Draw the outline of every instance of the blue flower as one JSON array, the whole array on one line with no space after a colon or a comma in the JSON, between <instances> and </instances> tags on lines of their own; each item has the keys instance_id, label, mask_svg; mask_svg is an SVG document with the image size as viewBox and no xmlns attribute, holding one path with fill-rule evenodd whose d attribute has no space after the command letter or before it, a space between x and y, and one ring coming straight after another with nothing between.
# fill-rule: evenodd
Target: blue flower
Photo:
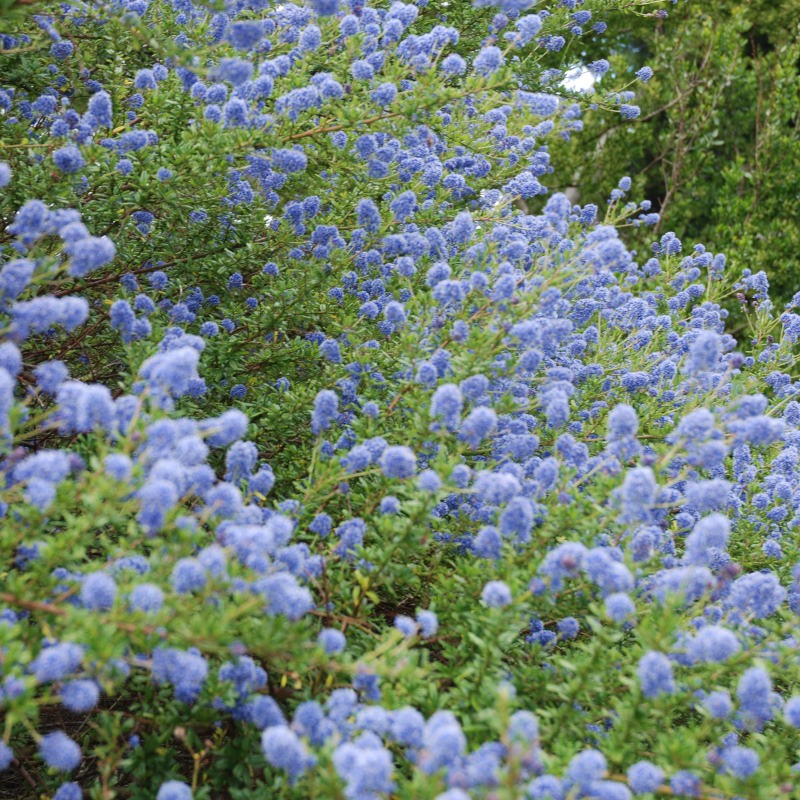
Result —
<instances>
[{"instance_id":1,"label":"blue flower","mask_svg":"<svg viewBox=\"0 0 800 800\"><path fill-rule=\"evenodd\" d=\"M441 418L446 428L451 431L455 431L458 427L463 404L463 398L459 387L454 384L444 384L437 388L432 397L430 409L431 416L435 418Z\"/></svg>"},{"instance_id":2,"label":"blue flower","mask_svg":"<svg viewBox=\"0 0 800 800\"><path fill-rule=\"evenodd\" d=\"M650 651L640 659L637 670L639 679L644 697L651 699L663 694L672 694L675 690L675 686L671 662L665 654L654 651Z\"/></svg>"},{"instance_id":3,"label":"blue flower","mask_svg":"<svg viewBox=\"0 0 800 800\"><path fill-rule=\"evenodd\" d=\"M418 488L423 491L435 493L441 488L442 482L437 473L434 470L428 469L423 471L418 475L417 482Z\"/></svg>"},{"instance_id":4,"label":"blue flower","mask_svg":"<svg viewBox=\"0 0 800 800\"><path fill-rule=\"evenodd\" d=\"M331 628L325 628L320 633L318 637L318 642L325 652L330 655L342 652L345 648L346 644L346 640L345 636L341 631Z\"/></svg>"},{"instance_id":5,"label":"blue flower","mask_svg":"<svg viewBox=\"0 0 800 800\"><path fill-rule=\"evenodd\" d=\"M113 125L112 110L112 105L110 96L106 91L102 90L92 94L89 100L88 107L88 111L92 119L93 127L100 127L111 128Z\"/></svg>"},{"instance_id":6,"label":"blue flower","mask_svg":"<svg viewBox=\"0 0 800 800\"><path fill-rule=\"evenodd\" d=\"M228 39L234 48L240 50L250 50L261 41L264 33L263 25L261 21L253 20L237 20L228 26L226 33Z\"/></svg>"},{"instance_id":7,"label":"blue flower","mask_svg":"<svg viewBox=\"0 0 800 800\"><path fill-rule=\"evenodd\" d=\"M693 661L722 662L739 652L741 648L739 641L731 631L721 626L715 625L707 625L700 629L698 633L690 639L687 650Z\"/></svg>"},{"instance_id":8,"label":"blue flower","mask_svg":"<svg viewBox=\"0 0 800 800\"><path fill-rule=\"evenodd\" d=\"M79 785L74 782L67 782L62 784L58 788L53 796L53 800L82 800L83 793Z\"/></svg>"},{"instance_id":9,"label":"blue flower","mask_svg":"<svg viewBox=\"0 0 800 800\"><path fill-rule=\"evenodd\" d=\"M58 169L67 174L71 174L79 171L84 167L86 163L79 149L74 144L68 144L58 149L53 152L53 161Z\"/></svg>"},{"instance_id":10,"label":"blue flower","mask_svg":"<svg viewBox=\"0 0 800 800\"><path fill-rule=\"evenodd\" d=\"M591 749L585 750L573 757L568 766L566 776L572 783L580 787L583 792L591 783L600 779L606 771L607 767L606 759L600 751Z\"/></svg>"},{"instance_id":11,"label":"blue flower","mask_svg":"<svg viewBox=\"0 0 800 800\"><path fill-rule=\"evenodd\" d=\"M333 752L333 764L340 777L346 782L345 795L352 800L377 797L379 793L390 793L394 787L392 780L393 764L391 753L383 747L379 739L373 734L364 734L355 741L342 744Z\"/></svg>"},{"instance_id":12,"label":"blue flower","mask_svg":"<svg viewBox=\"0 0 800 800\"><path fill-rule=\"evenodd\" d=\"M475 448L479 446L481 441L491 435L497 427L497 414L491 409L484 406L479 406L471 411L461 424L459 431L459 438L466 442L471 448Z\"/></svg>"},{"instance_id":13,"label":"blue flower","mask_svg":"<svg viewBox=\"0 0 800 800\"><path fill-rule=\"evenodd\" d=\"M748 722L752 723L757 730L765 722L771 719L773 715L773 706L772 685L770 677L766 671L759 667L753 667L745 671L738 682L736 694L739 701L739 707Z\"/></svg>"},{"instance_id":14,"label":"blue flower","mask_svg":"<svg viewBox=\"0 0 800 800\"><path fill-rule=\"evenodd\" d=\"M161 784L157 793L156 800L192 800L193 796L190 786L183 782L175 780L171 780Z\"/></svg>"},{"instance_id":15,"label":"blue flower","mask_svg":"<svg viewBox=\"0 0 800 800\"><path fill-rule=\"evenodd\" d=\"M483 48L475 58L473 64L475 71L480 75L487 76L498 70L503 63L503 55L501 49L492 45Z\"/></svg>"},{"instance_id":16,"label":"blue flower","mask_svg":"<svg viewBox=\"0 0 800 800\"><path fill-rule=\"evenodd\" d=\"M726 605L744 614L752 615L753 619L761 619L770 616L775 613L786 597L786 591L772 572L759 572L744 575L733 582L725 599Z\"/></svg>"},{"instance_id":17,"label":"blue flower","mask_svg":"<svg viewBox=\"0 0 800 800\"><path fill-rule=\"evenodd\" d=\"M177 561L172 571L171 578L173 588L178 594L183 594L199 590L205 586L206 580L206 573L201 563L196 558L182 558Z\"/></svg>"},{"instance_id":18,"label":"blue flower","mask_svg":"<svg viewBox=\"0 0 800 800\"><path fill-rule=\"evenodd\" d=\"M335 392L328 390L322 390L317 395L314 402L314 408L312 413L311 428L313 434L319 434L330 426L338 414L338 398Z\"/></svg>"},{"instance_id":19,"label":"blue flower","mask_svg":"<svg viewBox=\"0 0 800 800\"><path fill-rule=\"evenodd\" d=\"M783 709L785 720L791 725L796 728L800 728L800 696L794 696L787 701Z\"/></svg>"},{"instance_id":20,"label":"blue flower","mask_svg":"<svg viewBox=\"0 0 800 800\"><path fill-rule=\"evenodd\" d=\"M730 695L725 691L716 691L711 693L704 699L703 703L706 709L713 719L725 719L730 716L733 709L733 704Z\"/></svg>"},{"instance_id":21,"label":"blue flower","mask_svg":"<svg viewBox=\"0 0 800 800\"><path fill-rule=\"evenodd\" d=\"M450 711L437 711L430 718L425 726L423 737L423 744L424 748L419 763L422 770L427 774L432 774L443 768L455 764L463 754L466 748L466 738L455 716Z\"/></svg>"},{"instance_id":22,"label":"blue flower","mask_svg":"<svg viewBox=\"0 0 800 800\"><path fill-rule=\"evenodd\" d=\"M723 749L721 757L724 771L742 780L752 777L758 769L760 762L758 754L753 750L749 748L740 746L733 746Z\"/></svg>"},{"instance_id":23,"label":"blue flower","mask_svg":"<svg viewBox=\"0 0 800 800\"><path fill-rule=\"evenodd\" d=\"M41 391L51 395L55 394L59 386L67 379L69 374L66 366L62 361L55 360L43 362L34 369L34 374Z\"/></svg>"},{"instance_id":24,"label":"blue flower","mask_svg":"<svg viewBox=\"0 0 800 800\"><path fill-rule=\"evenodd\" d=\"M117 592L116 582L105 572L99 571L91 574L84 579L81 587L80 598L84 606L89 609L106 611L112 608Z\"/></svg>"},{"instance_id":25,"label":"blue flower","mask_svg":"<svg viewBox=\"0 0 800 800\"><path fill-rule=\"evenodd\" d=\"M281 769L287 772L291 778L297 778L311 766L314 760L308 755L305 745L291 729L283 724L264 729L261 740L262 748L266 759L271 766Z\"/></svg>"},{"instance_id":26,"label":"blue flower","mask_svg":"<svg viewBox=\"0 0 800 800\"><path fill-rule=\"evenodd\" d=\"M721 354L721 337L715 331L702 331L695 339L690 346L685 370L691 375L696 375L700 373L713 370L717 367Z\"/></svg>"},{"instance_id":27,"label":"blue flower","mask_svg":"<svg viewBox=\"0 0 800 800\"><path fill-rule=\"evenodd\" d=\"M673 775L669 783L671 789L674 794L679 796L694 797L700 797L701 782L699 778L691 772L687 770L680 770Z\"/></svg>"},{"instance_id":28,"label":"blue flower","mask_svg":"<svg viewBox=\"0 0 800 800\"><path fill-rule=\"evenodd\" d=\"M688 563L704 566L710 566L719 553L725 550L730 532L730 524L726 517L720 514L712 514L701 519L694 527L692 531L686 539L686 559Z\"/></svg>"},{"instance_id":29,"label":"blue flower","mask_svg":"<svg viewBox=\"0 0 800 800\"><path fill-rule=\"evenodd\" d=\"M605 600L605 611L609 618L615 622L620 623L624 622L634 615L636 609L634 603L628 595L622 592L616 592L607 596Z\"/></svg>"},{"instance_id":30,"label":"blue flower","mask_svg":"<svg viewBox=\"0 0 800 800\"><path fill-rule=\"evenodd\" d=\"M131 592L129 596L129 601L131 608L148 613L154 613L159 611L163 605L164 597L163 591L157 586L153 584L146 583L137 585Z\"/></svg>"},{"instance_id":31,"label":"blue flower","mask_svg":"<svg viewBox=\"0 0 800 800\"><path fill-rule=\"evenodd\" d=\"M205 660L199 652L193 649L186 651L175 649L156 648L153 653L152 662L152 674L157 684L170 683L174 686L176 698L183 702L194 702L200 693L208 673L208 666Z\"/></svg>"},{"instance_id":32,"label":"blue flower","mask_svg":"<svg viewBox=\"0 0 800 800\"><path fill-rule=\"evenodd\" d=\"M91 680L77 680L66 683L62 688L61 695L63 705L68 709L76 713L80 713L88 711L96 706L98 702L100 694L97 684Z\"/></svg>"},{"instance_id":33,"label":"blue flower","mask_svg":"<svg viewBox=\"0 0 800 800\"><path fill-rule=\"evenodd\" d=\"M39 752L47 765L61 771L68 772L76 768L80 762L82 757L81 750L77 743L60 730L43 736L39 744Z\"/></svg>"},{"instance_id":34,"label":"blue flower","mask_svg":"<svg viewBox=\"0 0 800 800\"><path fill-rule=\"evenodd\" d=\"M650 520L652 506L655 502L657 488L653 471L650 467L639 467L628 470L620 490L620 495L622 508L621 521L626 522L646 522Z\"/></svg>"},{"instance_id":35,"label":"blue flower","mask_svg":"<svg viewBox=\"0 0 800 800\"><path fill-rule=\"evenodd\" d=\"M385 449L381 455L379 460L379 464L384 475L389 478L398 478L402 479L411 477L414 473L416 469L416 458L413 451L409 447L400 445L402 446L390 446Z\"/></svg>"},{"instance_id":36,"label":"blue flower","mask_svg":"<svg viewBox=\"0 0 800 800\"><path fill-rule=\"evenodd\" d=\"M331 16L337 14L339 10L339 0L309 0L309 3L313 11L319 16Z\"/></svg>"},{"instance_id":37,"label":"blue flower","mask_svg":"<svg viewBox=\"0 0 800 800\"><path fill-rule=\"evenodd\" d=\"M397 94L397 87L392 83L383 83L371 92L370 97L375 104L382 107L390 106Z\"/></svg>"},{"instance_id":38,"label":"blue flower","mask_svg":"<svg viewBox=\"0 0 800 800\"><path fill-rule=\"evenodd\" d=\"M451 53L442 60L439 66L441 71L448 75L462 75L466 70L467 66L465 60L459 54Z\"/></svg>"},{"instance_id":39,"label":"blue flower","mask_svg":"<svg viewBox=\"0 0 800 800\"><path fill-rule=\"evenodd\" d=\"M511 604L513 598L509 587L502 581L495 580L485 584L481 594L481 598L486 605L491 608L499 608Z\"/></svg>"},{"instance_id":40,"label":"blue flower","mask_svg":"<svg viewBox=\"0 0 800 800\"><path fill-rule=\"evenodd\" d=\"M112 241L106 236L99 237L90 236L74 241L68 242L64 249L70 257L69 274L75 277L83 277L90 272L111 262L116 254L116 249Z\"/></svg>"},{"instance_id":41,"label":"blue flower","mask_svg":"<svg viewBox=\"0 0 800 800\"><path fill-rule=\"evenodd\" d=\"M10 765L14 757L13 750L4 742L0 739L0 771L7 769Z\"/></svg>"},{"instance_id":42,"label":"blue flower","mask_svg":"<svg viewBox=\"0 0 800 800\"><path fill-rule=\"evenodd\" d=\"M61 680L75 671L80 666L83 656L83 650L79 645L68 642L63 642L42 649L31 666L38 682L43 683Z\"/></svg>"}]
</instances>

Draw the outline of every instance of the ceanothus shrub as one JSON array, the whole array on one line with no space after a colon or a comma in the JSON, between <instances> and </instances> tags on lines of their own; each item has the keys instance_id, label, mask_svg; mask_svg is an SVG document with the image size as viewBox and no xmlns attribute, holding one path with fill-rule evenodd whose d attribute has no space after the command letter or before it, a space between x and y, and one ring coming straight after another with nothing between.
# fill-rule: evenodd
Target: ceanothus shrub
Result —
<instances>
[{"instance_id":1,"label":"ceanothus shrub","mask_svg":"<svg viewBox=\"0 0 800 800\"><path fill-rule=\"evenodd\" d=\"M0 243L0 542L6 555L0 585L0 794L16 797L247 798L623 798L656 794L722 798L789 795L796 781L800 723L797 654L800 413L795 376L796 315L773 313L765 275L727 276L724 258L666 232L646 254L630 250L622 230L655 223L649 204L626 201L630 179L619 179L604 214L547 187L551 141L578 134L587 102L607 103L629 121L640 113L628 89L611 85L607 61L588 65L600 81L591 97L576 95L559 82L582 38L604 32L603 12L653 4L590 0L478 2L470 17L490 34L473 53L434 3L202 3L128 0L105 7L45 4L2 35L3 57L15 66L1 86ZM759 296L749 341L726 331L725 299L742 285ZM519 58L537 66L541 85L520 87L513 69Z\"/></svg>"}]
</instances>

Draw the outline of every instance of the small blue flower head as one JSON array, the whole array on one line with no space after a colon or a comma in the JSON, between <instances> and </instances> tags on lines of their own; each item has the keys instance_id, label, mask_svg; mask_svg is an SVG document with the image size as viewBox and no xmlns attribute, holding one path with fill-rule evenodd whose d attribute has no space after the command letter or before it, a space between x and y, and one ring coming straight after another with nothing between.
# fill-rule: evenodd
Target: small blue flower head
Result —
<instances>
[{"instance_id":1,"label":"small blue flower head","mask_svg":"<svg viewBox=\"0 0 800 800\"><path fill-rule=\"evenodd\" d=\"M700 794L701 782L699 778L691 772L687 770L680 770L673 775L669 782L670 788L675 795L682 797L698 797Z\"/></svg>"},{"instance_id":2,"label":"small blue flower head","mask_svg":"<svg viewBox=\"0 0 800 800\"><path fill-rule=\"evenodd\" d=\"M390 204L390 209L397 220L404 221L413 215L417 208L417 198L413 191L408 190L398 195Z\"/></svg>"},{"instance_id":3,"label":"small blue flower head","mask_svg":"<svg viewBox=\"0 0 800 800\"><path fill-rule=\"evenodd\" d=\"M635 436L638 429L638 418L635 410L632 406L622 403L615 406L608 416L608 440L612 441Z\"/></svg>"},{"instance_id":4,"label":"small blue flower head","mask_svg":"<svg viewBox=\"0 0 800 800\"><path fill-rule=\"evenodd\" d=\"M80 664L83 656L83 650L78 644L63 642L42 649L31 665L37 680L42 683L60 680L76 670Z\"/></svg>"},{"instance_id":5,"label":"small blue flower head","mask_svg":"<svg viewBox=\"0 0 800 800\"><path fill-rule=\"evenodd\" d=\"M68 242L64 249L70 257L69 274L74 277L83 277L87 274L111 262L116 254L116 249L112 241L106 236L99 237L90 236Z\"/></svg>"},{"instance_id":6,"label":"small blue flower head","mask_svg":"<svg viewBox=\"0 0 800 800\"><path fill-rule=\"evenodd\" d=\"M11 179L12 175L12 171L10 167L7 162L0 162L0 188L7 186Z\"/></svg>"},{"instance_id":7,"label":"small blue flower head","mask_svg":"<svg viewBox=\"0 0 800 800\"><path fill-rule=\"evenodd\" d=\"M486 583L482 591L481 596L482 601L490 608L500 608L511 604L513 598L511 591L507 584L501 581L496 580Z\"/></svg>"},{"instance_id":8,"label":"small blue flower head","mask_svg":"<svg viewBox=\"0 0 800 800\"><path fill-rule=\"evenodd\" d=\"M406 615L397 615L394 620L393 626L402 633L406 637L414 636L417 632L417 624L414 619Z\"/></svg>"},{"instance_id":9,"label":"small blue flower head","mask_svg":"<svg viewBox=\"0 0 800 800\"><path fill-rule=\"evenodd\" d=\"M635 605L631 598L624 592L618 592L608 595L605 600L605 610L608 617L613 621L617 623L622 623L632 618L636 610Z\"/></svg>"},{"instance_id":10,"label":"small blue flower head","mask_svg":"<svg viewBox=\"0 0 800 800\"><path fill-rule=\"evenodd\" d=\"M750 748L741 746L732 746L724 749L721 756L724 771L742 780L752 777L758 769L760 762L758 754Z\"/></svg>"},{"instance_id":11,"label":"small blue flower head","mask_svg":"<svg viewBox=\"0 0 800 800\"><path fill-rule=\"evenodd\" d=\"M655 792L662 783L664 779L664 773L660 768L648 761L642 760L632 765L627 771L627 776L629 785L632 791L637 794L642 794Z\"/></svg>"},{"instance_id":12,"label":"small blue flower head","mask_svg":"<svg viewBox=\"0 0 800 800\"><path fill-rule=\"evenodd\" d=\"M576 618L570 616L560 619L557 624L557 627L560 638L565 639L571 639L576 637L580 630L580 624Z\"/></svg>"},{"instance_id":13,"label":"small blue flower head","mask_svg":"<svg viewBox=\"0 0 800 800\"><path fill-rule=\"evenodd\" d=\"M68 782L61 784L53 796L53 800L82 800L83 796L83 793L79 785L75 782Z\"/></svg>"},{"instance_id":14,"label":"small blue flower head","mask_svg":"<svg viewBox=\"0 0 800 800\"><path fill-rule=\"evenodd\" d=\"M136 585L129 595L129 602L132 609L138 610L147 613L156 613L161 609L164 599L164 593L158 586L148 583Z\"/></svg>"},{"instance_id":15,"label":"small blue flower head","mask_svg":"<svg viewBox=\"0 0 800 800\"><path fill-rule=\"evenodd\" d=\"M78 148L73 144L68 144L58 148L53 153L53 161L58 169L69 175L82 169L86 166L86 161Z\"/></svg>"},{"instance_id":16,"label":"small blue flower head","mask_svg":"<svg viewBox=\"0 0 800 800\"><path fill-rule=\"evenodd\" d=\"M648 81L652 78L654 73L652 69L648 66L644 66L635 73L636 77L643 83Z\"/></svg>"},{"instance_id":17,"label":"small blue flower head","mask_svg":"<svg viewBox=\"0 0 800 800\"><path fill-rule=\"evenodd\" d=\"M456 430L459 424L463 403L463 398L460 388L455 384L443 384L437 388L432 397L430 410L432 418L441 418L446 428L452 432Z\"/></svg>"},{"instance_id":18,"label":"small blue flower head","mask_svg":"<svg viewBox=\"0 0 800 800\"><path fill-rule=\"evenodd\" d=\"M61 696L63 705L68 709L76 713L82 713L90 710L96 706L99 700L100 693L97 685L94 681L84 679L82 680L77 680L66 683L62 688Z\"/></svg>"},{"instance_id":19,"label":"small blue flower head","mask_svg":"<svg viewBox=\"0 0 800 800\"><path fill-rule=\"evenodd\" d=\"M10 765L14 757L13 750L4 742L0 739L0 771L7 769Z\"/></svg>"},{"instance_id":20,"label":"small blue flower head","mask_svg":"<svg viewBox=\"0 0 800 800\"><path fill-rule=\"evenodd\" d=\"M725 605L742 613L751 615L755 619L760 619L768 617L775 613L785 599L787 594L777 577L771 572L756 572L743 575L732 583L725 601Z\"/></svg>"},{"instance_id":21,"label":"small blue flower head","mask_svg":"<svg viewBox=\"0 0 800 800\"><path fill-rule=\"evenodd\" d=\"M432 774L444 767L454 765L463 754L466 748L466 738L454 714L448 711L437 711L430 718L425 726L423 737L424 753L419 765L425 773Z\"/></svg>"},{"instance_id":22,"label":"small blue flower head","mask_svg":"<svg viewBox=\"0 0 800 800\"><path fill-rule=\"evenodd\" d=\"M380 456L379 465L384 475L389 478L395 478L404 479L413 476L416 469L416 458L413 451L407 446L402 445L387 447Z\"/></svg>"},{"instance_id":23,"label":"small blue flower head","mask_svg":"<svg viewBox=\"0 0 800 800\"><path fill-rule=\"evenodd\" d=\"M338 414L338 397L335 392L328 390L322 390L317 395L315 399L312 415L311 425L312 433L317 435L330 426Z\"/></svg>"},{"instance_id":24,"label":"small blue flower head","mask_svg":"<svg viewBox=\"0 0 800 800\"><path fill-rule=\"evenodd\" d=\"M628 470L620 490L621 508L622 506L621 522L649 522L652 507L655 503L657 487L653 470L649 467L639 467Z\"/></svg>"},{"instance_id":25,"label":"small blue flower head","mask_svg":"<svg viewBox=\"0 0 800 800\"><path fill-rule=\"evenodd\" d=\"M689 349L686 365L686 372L690 375L696 375L700 373L714 370L718 364L721 354L722 343L720 335L713 331L702 331L692 343Z\"/></svg>"},{"instance_id":26,"label":"small blue flower head","mask_svg":"<svg viewBox=\"0 0 800 800\"><path fill-rule=\"evenodd\" d=\"M433 611L427 610L421 610L417 612L416 620L420 628L420 632L423 638L429 638L435 636L438 630L438 620L437 616Z\"/></svg>"},{"instance_id":27,"label":"small blue flower head","mask_svg":"<svg viewBox=\"0 0 800 800\"><path fill-rule=\"evenodd\" d=\"M306 748L295 732L285 725L277 725L264 730L261 741L263 751L266 759L271 766L286 771L291 778L298 778L313 762L313 758L308 755Z\"/></svg>"},{"instance_id":28,"label":"small blue flower head","mask_svg":"<svg viewBox=\"0 0 800 800\"><path fill-rule=\"evenodd\" d=\"M497 424L497 416L494 410L485 406L478 406L471 411L461 424L459 432L459 438L464 441L472 448L477 448L483 440L490 436L496 430Z\"/></svg>"},{"instance_id":29,"label":"small blue flower head","mask_svg":"<svg viewBox=\"0 0 800 800\"><path fill-rule=\"evenodd\" d=\"M672 694L675 690L672 664L668 657L662 653L650 650L639 662L637 671L644 697L651 699L661 694Z\"/></svg>"},{"instance_id":30,"label":"small blue flower head","mask_svg":"<svg viewBox=\"0 0 800 800\"><path fill-rule=\"evenodd\" d=\"M173 589L176 593L183 594L188 593L202 589L205 585L206 581L206 572L199 560L192 558L183 558L178 560L173 569L171 577Z\"/></svg>"},{"instance_id":31,"label":"small blue flower head","mask_svg":"<svg viewBox=\"0 0 800 800\"><path fill-rule=\"evenodd\" d=\"M229 25L226 32L227 37L235 49L246 51L251 49L259 43L264 33L263 25L261 21L253 20L239 20Z\"/></svg>"},{"instance_id":32,"label":"small blue flower head","mask_svg":"<svg viewBox=\"0 0 800 800\"><path fill-rule=\"evenodd\" d=\"M39 744L39 752L47 765L60 771L67 772L71 771L77 767L81 760L82 755L79 745L62 731L56 731L43 736Z\"/></svg>"},{"instance_id":33,"label":"small blue flower head","mask_svg":"<svg viewBox=\"0 0 800 800\"><path fill-rule=\"evenodd\" d=\"M464 59L459 54L451 53L440 62L439 69L447 75L461 75L466 71L467 65Z\"/></svg>"},{"instance_id":34,"label":"small blue flower head","mask_svg":"<svg viewBox=\"0 0 800 800\"><path fill-rule=\"evenodd\" d=\"M326 654L331 655L344 651L346 644L346 636L340 631L333 628L325 628L320 633L318 637L318 644L322 647Z\"/></svg>"},{"instance_id":35,"label":"small blue flower head","mask_svg":"<svg viewBox=\"0 0 800 800\"><path fill-rule=\"evenodd\" d=\"M796 728L800 728L800 696L794 696L787 701L783 709L786 722Z\"/></svg>"},{"instance_id":36,"label":"small blue flower head","mask_svg":"<svg viewBox=\"0 0 800 800\"><path fill-rule=\"evenodd\" d=\"M473 63L475 71L480 75L487 76L498 70L502 65L504 60L502 52L499 47L491 45L483 48L476 57Z\"/></svg>"},{"instance_id":37,"label":"small blue flower head","mask_svg":"<svg viewBox=\"0 0 800 800\"><path fill-rule=\"evenodd\" d=\"M309 0L309 4L314 12L319 16L332 16L338 14L339 8L340 0Z\"/></svg>"},{"instance_id":38,"label":"small blue flower head","mask_svg":"<svg viewBox=\"0 0 800 800\"><path fill-rule=\"evenodd\" d=\"M190 786L183 782L175 780L171 780L161 784L155 800L192 800L193 796Z\"/></svg>"},{"instance_id":39,"label":"small blue flower head","mask_svg":"<svg viewBox=\"0 0 800 800\"><path fill-rule=\"evenodd\" d=\"M591 749L583 751L572 758L567 769L567 777L573 785L583 788L588 786L594 781L600 780L606 771L607 767L606 759L600 751Z\"/></svg>"},{"instance_id":40,"label":"small blue flower head","mask_svg":"<svg viewBox=\"0 0 800 800\"><path fill-rule=\"evenodd\" d=\"M85 608L105 611L112 608L117 592L116 583L112 577L103 571L98 571L87 576L83 581L80 592L80 598Z\"/></svg>"},{"instance_id":41,"label":"small blue flower head","mask_svg":"<svg viewBox=\"0 0 800 800\"><path fill-rule=\"evenodd\" d=\"M399 500L393 496L387 496L381 499L380 510L380 514L396 514L399 512L400 506Z\"/></svg>"},{"instance_id":42,"label":"small blue flower head","mask_svg":"<svg viewBox=\"0 0 800 800\"><path fill-rule=\"evenodd\" d=\"M422 471L418 476L417 481L417 485L420 490L427 492L435 493L441 488L442 482L437 473L433 469L428 469Z\"/></svg>"},{"instance_id":43,"label":"small blue flower head","mask_svg":"<svg viewBox=\"0 0 800 800\"><path fill-rule=\"evenodd\" d=\"M706 709L712 718L717 719L725 719L729 717L733 709L733 703L729 694L727 691L714 691L704 699L703 704Z\"/></svg>"},{"instance_id":44,"label":"small blue flower head","mask_svg":"<svg viewBox=\"0 0 800 800\"><path fill-rule=\"evenodd\" d=\"M738 683L736 692L740 710L754 727L758 727L765 722L771 719L774 711L773 706L772 685L770 677L762 667L753 667L745 671Z\"/></svg>"},{"instance_id":45,"label":"small blue flower head","mask_svg":"<svg viewBox=\"0 0 800 800\"><path fill-rule=\"evenodd\" d=\"M697 522L692 531L686 539L686 551L685 555L687 563L703 566L710 566L715 559L725 550L730 533L730 524L727 518L720 514L714 513L703 518Z\"/></svg>"}]
</instances>

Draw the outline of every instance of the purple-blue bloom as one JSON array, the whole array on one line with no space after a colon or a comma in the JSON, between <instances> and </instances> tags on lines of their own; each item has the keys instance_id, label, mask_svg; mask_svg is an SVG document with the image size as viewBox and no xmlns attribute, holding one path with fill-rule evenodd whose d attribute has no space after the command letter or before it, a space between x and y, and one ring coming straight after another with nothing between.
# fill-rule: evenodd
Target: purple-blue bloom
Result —
<instances>
[{"instance_id":1,"label":"purple-blue bloom","mask_svg":"<svg viewBox=\"0 0 800 800\"><path fill-rule=\"evenodd\" d=\"M193 796L191 787L182 781L171 780L161 784L157 793L156 800L192 800Z\"/></svg>"},{"instance_id":2,"label":"purple-blue bloom","mask_svg":"<svg viewBox=\"0 0 800 800\"><path fill-rule=\"evenodd\" d=\"M60 771L69 772L76 768L81 760L82 755L79 745L62 731L56 731L43 736L39 744L39 752L47 765Z\"/></svg>"},{"instance_id":3,"label":"purple-blue bloom","mask_svg":"<svg viewBox=\"0 0 800 800\"><path fill-rule=\"evenodd\" d=\"M675 686L671 661L662 653L654 651L649 651L639 661L637 672L644 697L651 699L661 694L672 694L675 690Z\"/></svg>"},{"instance_id":4,"label":"purple-blue bloom","mask_svg":"<svg viewBox=\"0 0 800 800\"><path fill-rule=\"evenodd\" d=\"M492 608L499 608L509 605L512 601L512 595L508 585L501 581L495 580L485 584L481 594L481 598L486 605Z\"/></svg>"},{"instance_id":5,"label":"purple-blue bloom","mask_svg":"<svg viewBox=\"0 0 800 800\"><path fill-rule=\"evenodd\" d=\"M398 478L402 479L411 477L414 473L416 468L416 458L413 451L407 446L402 445L400 446L390 446L385 449L381 455L379 460L379 464L384 475L390 478Z\"/></svg>"}]
</instances>

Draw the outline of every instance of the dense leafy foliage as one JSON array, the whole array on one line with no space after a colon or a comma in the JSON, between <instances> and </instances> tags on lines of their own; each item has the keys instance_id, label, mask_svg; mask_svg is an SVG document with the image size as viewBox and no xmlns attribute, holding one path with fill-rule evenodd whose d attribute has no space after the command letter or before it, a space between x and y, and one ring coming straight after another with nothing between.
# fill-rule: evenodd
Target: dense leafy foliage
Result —
<instances>
[{"instance_id":1,"label":"dense leafy foliage","mask_svg":"<svg viewBox=\"0 0 800 800\"><path fill-rule=\"evenodd\" d=\"M309 0L308 5L128 0L106 4L46 4L12 12L2 39L0 233L0 512L0 795L12 797L93 798L439 798L777 797L794 791L800 742L797 617L800 612L800 405L794 370L800 315L773 314L764 273L727 274L725 257L661 231L649 203L630 201L631 177L617 176L603 209L546 188L594 104L632 124L641 112L629 80L584 97L560 82L574 52L603 34L612 11L661 20L662 6L649 0L478 3L474 10L417 4ZM738 342L726 329L725 302L739 293L749 302L748 336ZM651 70L639 67L635 85L649 85ZM474 31L462 41L452 22Z\"/></svg>"},{"instance_id":2,"label":"dense leafy foliage","mask_svg":"<svg viewBox=\"0 0 800 800\"><path fill-rule=\"evenodd\" d=\"M664 19L619 12L608 15L608 28L602 39L583 42L584 48L573 52L573 67L579 74L596 59L607 57L610 68L597 87L649 65L655 74L638 93L638 102L646 111L633 127L599 107L584 114L585 133L554 152L552 187L576 187L582 202L597 202L606 194L609 178L621 171L631 176L636 190L653 201L661 216L660 230L690 231L698 239L712 241L729 255L733 269L768 273L776 300L791 302L796 290L798 239L800 136L798 90L800 69L800 38L796 24L797 8L793 0L739 3L735 0L711 4L680 0ZM743 301L748 314L752 309L751 297L729 305L733 313Z\"/></svg>"}]
</instances>

